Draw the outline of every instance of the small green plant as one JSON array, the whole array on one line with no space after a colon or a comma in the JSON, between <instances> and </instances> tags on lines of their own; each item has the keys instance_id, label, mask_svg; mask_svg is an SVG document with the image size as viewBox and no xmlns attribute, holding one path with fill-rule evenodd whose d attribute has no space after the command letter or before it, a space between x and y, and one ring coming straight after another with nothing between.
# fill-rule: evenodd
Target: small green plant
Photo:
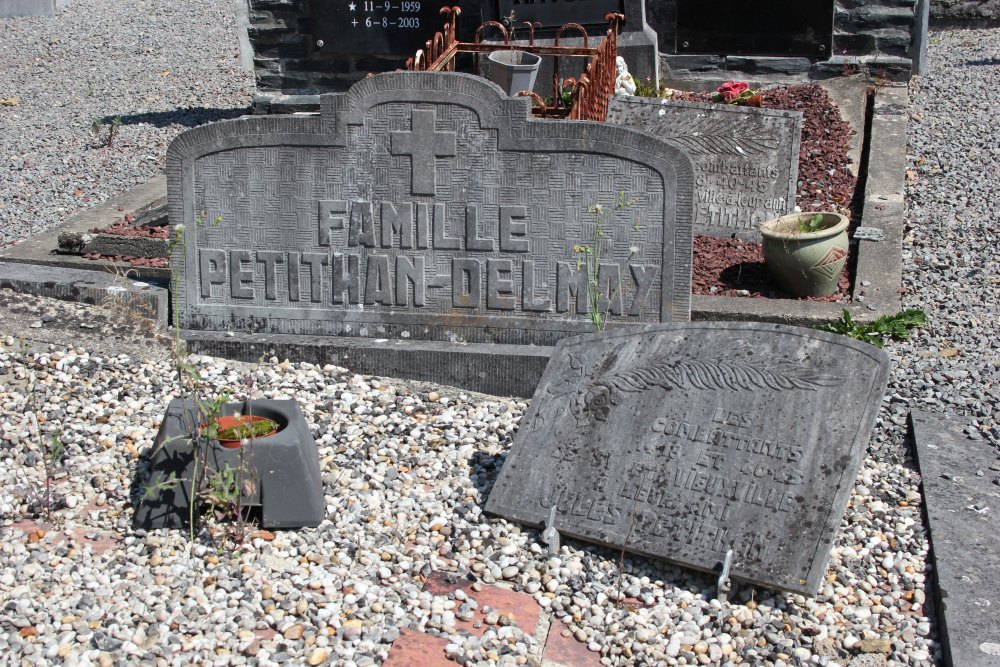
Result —
<instances>
[{"instance_id":1,"label":"small green plant","mask_svg":"<svg viewBox=\"0 0 1000 667\"><path fill-rule=\"evenodd\" d=\"M199 499L214 520L218 522L229 521L224 533L234 547L244 543L246 536L246 507L243 500L255 492L257 486L249 475L241 452L239 464L235 468L228 463L220 470L214 470L207 477L199 493Z\"/></svg>"},{"instance_id":2,"label":"small green plant","mask_svg":"<svg viewBox=\"0 0 1000 667\"><path fill-rule=\"evenodd\" d=\"M800 233L810 233L820 231L823 229L823 215L818 213L810 217L803 217L798 220L798 229Z\"/></svg>"},{"instance_id":3,"label":"small green plant","mask_svg":"<svg viewBox=\"0 0 1000 667\"><path fill-rule=\"evenodd\" d=\"M109 124L107 124L108 129L106 138L102 139L102 142L106 148L112 148L116 133L122 124L122 120L121 116L115 116ZM91 129L95 136L101 138L106 124L103 119L99 118L92 121Z\"/></svg>"},{"instance_id":4,"label":"small green plant","mask_svg":"<svg viewBox=\"0 0 1000 667\"><path fill-rule=\"evenodd\" d=\"M601 259L609 250L609 244L605 239L607 226L612 220L615 212L631 208L637 200L627 198L624 192L619 192L614 210L607 211L599 204L592 205L587 211L595 215L595 231L592 243L585 245L574 245L573 250L578 255L577 270L585 269L587 282L588 315L596 331L603 332L607 326L609 314L621 288L622 280L610 287L610 294L602 294L599 271ZM635 241L641 222L637 217L632 225L629 249L622 275L627 275L633 257L638 251ZM602 302L606 299L608 304L602 309Z\"/></svg>"},{"instance_id":5,"label":"small green plant","mask_svg":"<svg viewBox=\"0 0 1000 667\"><path fill-rule=\"evenodd\" d=\"M272 420L263 418L257 420L238 424L224 428L218 429L215 437L220 440L234 441L237 440L246 440L263 437L271 433L277 428L277 424Z\"/></svg>"},{"instance_id":6,"label":"small green plant","mask_svg":"<svg viewBox=\"0 0 1000 667\"><path fill-rule=\"evenodd\" d=\"M54 498L52 492L52 484L57 474L63 470L61 464L65 455L65 447L61 437L61 430L47 436L43 433L36 409L36 395L37 377L32 370L28 379L26 412L37 438L37 449L43 464L43 480L40 484L29 482L27 486L18 488L15 493L31 506L39 507L47 520L60 499ZM30 345L25 345L22 337L21 344L23 354Z\"/></svg>"},{"instance_id":7,"label":"small green plant","mask_svg":"<svg viewBox=\"0 0 1000 667\"><path fill-rule=\"evenodd\" d=\"M861 323L854 321L849 311L845 309L839 319L832 322L815 327L816 329L850 337L882 348L886 340L908 340L911 329L925 325L927 320L925 312L920 309L908 309L894 315L883 316L869 323Z\"/></svg>"},{"instance_id":8,"label":"small green plant","mask_svg":"<svg viewBox=\"0 0 1000 667\"><path fill-rule=\"evenodd\" d=\"M668 99L673 96L673 90L664 85L662 81L658 83L654 83L652 77L646 77L646 79L641 81L636 81L636 90L634 95L638 97L644 97Z\"/></svg>"},{"instance_id":9,"label":"small green plant","mask_svg":"<svg viewBox=\"0 0 1000 667\"><path fill-rule=\"evenodd\" d=\"M253 440L258 435L254 427L232 438L247 441L247 447L241 447L236 468L227 464L223 470L213 469L209 462L210 443L224 435L219 429L217 419L232 396L226 390L210 395L196 365L189 360L186 346L180 335L180 288L183 277L182 263L178 263L171 275L171 291L174 333L172 351L181 395L195 403L194 414L184 412L183 438L190 442L193 460L191 479L182 479L175 476L145 487L146 498L187 481L191 486L188 509L189 537L193 543L199 529L199 520L205 513L218 520L228 517L235 519L235 525L225 527L225 536L236 545L242 543L246 535L245 509L243 505L244 495L252 494L255 484L248 470L252 455ZM184 245L186 229L182 223L174 227L168 246L171 258ZM221 224L222 215L211 220L203 210L195 216L196 227ZM253 384L252 376L247 376L248 404Z\"/></svg>"},{"instance_id":10,"label":"small green plant","mask_svg":"<svg viewBox=\"0 0 1000 667\"><path fill-rule=\"evenodd\" d=\"M65 450L60 431L52 434L46 439L39 430L40 451L44 469L44 479L41 485L32 484L25 493L20 494L32 505L38 504L47 520L51 517L51 512L61 500L52 496L52 483L58 473L64 470L60 465L65 454ZM37 429L37 420L32 412L32 418Z\"/></svg>"}]
</instances>

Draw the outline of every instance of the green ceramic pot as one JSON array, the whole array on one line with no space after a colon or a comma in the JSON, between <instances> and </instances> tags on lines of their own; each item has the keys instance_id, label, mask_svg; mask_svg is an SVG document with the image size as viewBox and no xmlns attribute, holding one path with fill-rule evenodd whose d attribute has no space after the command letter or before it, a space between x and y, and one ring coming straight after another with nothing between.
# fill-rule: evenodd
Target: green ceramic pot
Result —
<instances>
[{"instance_id":1,"label":"green ceramic pot","mask_svg":"<svg viewBox=\"0 0 1000 667\"><path fill-rule=\"evenodd\" d=\"M840 276L848 256L848 219L841 214L829 212L819 212L822 217L819 231L800 232L799 221L812 219L818 212L802 212L783 216L762 223L760 229L763 239L763 252L766 265L783 290L797 296L828 296L836 292Z\"/></svg>"}]
</instances>

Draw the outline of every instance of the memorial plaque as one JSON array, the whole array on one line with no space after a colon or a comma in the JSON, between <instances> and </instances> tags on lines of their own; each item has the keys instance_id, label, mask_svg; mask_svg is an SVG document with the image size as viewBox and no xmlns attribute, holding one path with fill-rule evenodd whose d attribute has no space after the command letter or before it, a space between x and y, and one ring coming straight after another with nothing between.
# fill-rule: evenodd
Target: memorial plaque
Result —
<instances>
[{"instance_id":1,"label":"memorial plaque","mask_svg":"<svg viewBox=\"0 0 1000 667\"><path fill-rule=\"evenodd\" d=\"M560 341L532 400L487 503L487 511L524 523L543 525L556 504L555 527L560 533L705 570L719 569L731 549L732 578L794 592L816 593L888 381L888 356L877 348L841 336L781 325L718 322L665 325L640 331L585 335Z\"/></svg>"},{"instance_id":2,"label":"memorial plaque","mask_svg":"<svg viewBox=\"0 0 1000 667\"><path fill-rule=\"evenodd\" d=\"M514 13L516 26L521 26L526 21L542 23L542 28L559 27L571 21L583 25L607 26L606 15L610 13L622 13L623 9L621 0L551 0L547 1L525 0L498 0L500 16L506 17Z\"/></svg>"},{"instance_id":3,"label":"memorial plaque","mask_svg":"<svg viewBox=\"0 0 1000 667\"><path fill-rule=\"evenodd\" d=\"M529 119L529 101L505 96L496 85L466 74L397 72L365 79L345 94L323 96L320 116L248 117L193 129L177 137L168 150L168 198L171 223L186 222L185 241L174 248L173 267L183 281L178 304L182 328L199 330L463 342L549 345L566 336L591 330L588 289L593 288L612 326L689 320L692 231L693 164L684 152L641 133L604 124ZM600 268L590 277L578 246L593 243L596 233L595 204L605 209ZM622 194L634 204L618 209Z\"/></svg>"},{"instance_id":4,"label":"memorial plaque","mask_svg":"<svg viewBox=\"0 0 1000 667\"><path fill-rule=\"evenodd\" d=\"M835 8L835 0L771 0L767 2L748 2L744 0L677 0L676 22L678 53L774 56L796 56L812 58L827 58L833 53L831 48Z\"/></svg>"},{"instance_id":5,"label":"memorial plaque","mask_svg":"<svg viewBox=\"0 0 1000 667\"><path fill-rule=\"evenodd\" d=\"M721 104L692 103L634 97L628 98L614 97L609 106L608 122L649 132L666 143L676 146L688 152L696 166L695 234L727 236L760 241L759 226L762 222L794 211L802 117L800 112L780 111Z\"/></svg>"},{"instance_id":6,"label":"memorial plaque","mask_svg":"<svg viewBox=\"0 0 1000 667\"><path fill-rule=\"evenodd\" d=\"M312 5L312 35L320 53L355 54L373 54L411 58L444 24L445 20L440 14L440 9L458 4L452 0L317 0Z\"/></svg>"}]
</instances>

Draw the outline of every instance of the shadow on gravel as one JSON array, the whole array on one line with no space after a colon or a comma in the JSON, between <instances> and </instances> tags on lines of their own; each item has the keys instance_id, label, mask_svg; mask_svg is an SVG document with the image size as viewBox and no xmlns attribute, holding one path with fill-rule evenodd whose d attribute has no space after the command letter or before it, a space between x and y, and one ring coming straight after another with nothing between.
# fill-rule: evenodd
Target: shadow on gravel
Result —
<instances>
[{"instance_id":1,"label":"shadow on gravel","mask_svg":"<svg viewBox=\"0 0 1000 667\"><path fill-rule=\"evenodd\" d=\"M252 113L251 107L244 108L199 108L179 109L170 111L154 112L116 116L106 116L101 119L102 124L111 125L118 119L122 125L128 125L149 124L160 128L175 125L180 125L191 128L213 122L241 117Z\"/></svg>"},{"instance_id":2,"label":"shadow on gravel","mask_svg":"<svg viewBox=\"0 0 1000 667\"><path fill-rule=\"evenodd\" d=\"M987 59L982 59L972 60L966 61L965 65L970 66L1000 66L1000 58L991 58Z\"/></svg>"}]
</instances>

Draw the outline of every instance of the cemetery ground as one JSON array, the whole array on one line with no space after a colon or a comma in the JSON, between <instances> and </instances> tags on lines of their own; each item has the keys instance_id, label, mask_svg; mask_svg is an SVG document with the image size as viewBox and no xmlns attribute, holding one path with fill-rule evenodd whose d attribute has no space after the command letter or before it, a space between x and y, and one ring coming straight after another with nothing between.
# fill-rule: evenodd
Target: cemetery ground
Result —
<instances>
[{"instance_id":1,"label":"cemetery ground","mask_svg":"<svg viewBox=\"0 0 1000 667\"><path fill-rule=\"evenodd\" d=\"M818 595L810 597L737 584L726 603L716 600L715 578L629 554L566 539L557 558L548 555L537 531L484 514L483 509L527 402L269 358L250 364L199 356L192 360L209 388L241 391L251 375L257 396L299 400L319 449L328 520L315 529L253 532L235 549L203 532L192 544L183 530L141 532L130 527L143 466L165 406L179 390L167 332L116 303L97 307L0 290L0 518L0 664L37 664L501 664L932 665L944 657L920 483L908 428L910 410L935 413L964 431L970 461L950 474L996 485L1000 390L997 233L991 208L999 186L995 86L1000 30L932 32L928 74L912 84L908 112L906 229L903 241L903 305L926 310L930 321L908 340L887 343L893 373ZM0 47L0 85L34 92L1 109L0 220L8 243L157 175L166 143L183 125L236 115L247 102L247 76L237 70L231 13L210 3L164 2L116 7L114 21L105 2L77 0L72 20L86 22L87 42L69 41L49 22L0 23ZM51 475L53 507L46 513L26 489L45 487L47 442L58 431L66 453ZM161 53L162 14L200 37L195 52L178 43L172 56ZM116 146L93 147L90 117L137 116L121 126ZM94 78L66 75L56 55L89 63ZM1000 633L994 624L975 640L995 652ZM989 516L997 510L985 502L964 511ZM973 603L970 624L987 613Z\"/></svg>"}]
</instances>

